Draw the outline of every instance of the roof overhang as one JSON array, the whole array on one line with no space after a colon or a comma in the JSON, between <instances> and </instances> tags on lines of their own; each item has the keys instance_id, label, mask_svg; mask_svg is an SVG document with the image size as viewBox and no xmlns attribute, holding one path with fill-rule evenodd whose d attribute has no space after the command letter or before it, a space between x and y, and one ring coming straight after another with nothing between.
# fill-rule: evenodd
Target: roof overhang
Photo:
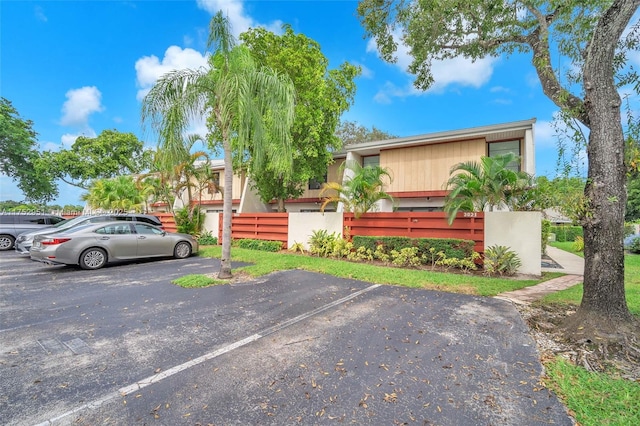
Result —
<instances>
[{"instance_id":1,"label":"roof overhang","mask_svg":"<svg viewBox=\"0 0 640 426\"><path fill-rule=\"evenodd\" d=\"M532 130L536 119L534 118L528 120L456 130L431 133L414 136L377 141L366 142L353 144L347 146L341 151L335 153L334 157L338 158L346 155L346 152L353 152L362 156L375 155L386 149L404 148L414 146L444 143L472 139L483 138L488 142L524 138L526 131Z\"/></svg>"}]
</instances>

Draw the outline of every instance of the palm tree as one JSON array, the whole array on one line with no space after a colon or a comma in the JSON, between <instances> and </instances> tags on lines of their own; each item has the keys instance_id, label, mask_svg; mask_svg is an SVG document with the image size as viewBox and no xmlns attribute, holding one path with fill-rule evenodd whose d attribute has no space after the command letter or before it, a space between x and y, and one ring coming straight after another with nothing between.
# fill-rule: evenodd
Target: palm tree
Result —
<instances>
[{"instance_id":1,"label":"palm tree","mask_svg":"<svg viewBox=\"0 0 640 426\"><path fill-rule=\"evenodd\" d=\"M320 192L320 196L333 189L337 194L326 197L321 207L322 212L328 203L342 203L345 211L353 212L356 218L369 211L375 211L377 208L377 202L384 199L393 201L393 198L383 190L386 178L391 179L390 172L386 169L379 166L371 166L363 167L358 161L348 160L342 166L350 171L342 184L335 182L330 182L325 184Z\"/></svg>"},{"instance_id":2,"label":"palm tree","mask_svg":"<svg viewBox=\"0 0 640 426\"><path fill-rule=\"evenodd\" d=\"M173 71L161 77L143 100L142 111L143 122L149 118L159 133L160 140L168 140L182 137L192 118L206 112L210 133L207 138L213 144L221 141L223 149L225 177L223 199L223 231L221 265L218 278L231 278L231 228L232 204L233 149L240 163L251 141L253 159L259 164L263 161L265 150L278 150L281 155L270 157L275 160L269 165L287 175L291 173L290 129L294 113L294 89L290 79L280 75L268 68L258 68L247 49L237 45L232 35L229 20L219 11L211 20L208 46L212 51L207 69Z\"/></svg>"},{"instance_id":3,"label":"palm tree","mask_svg":"<svg viewBox=\"0 0 640 426\"><path fill-rule=\"evenodd\" d=\"M526 172L518 172L507 167L515 161L519 161L519 157L512 153L492 157L481 157L480 162L472 161L460 163L452 167L450 174L452 175L446 183L446 188L450 191L446 198L444 209L447 214L449 225L453 222L458 211L483 211L487 209L491 211L500 206L511 208L517 205L517 199L530 186L531 178Z\"/></svg>"},{"instance_id":4,"label":"palm tree","mask_svg":"<svg viewBox=\"0 0 640 426\"><path fill-rule=\"evenodd\" d=\"M144 203L144 199L132 177L130 176L120 176L112 179L101 179L93 181L88 193L82 194L81 199L87 202L93 208L100 208L106 210L114 210L127 212L131 210L140 211Z\"/></svg>"}]
</instances>

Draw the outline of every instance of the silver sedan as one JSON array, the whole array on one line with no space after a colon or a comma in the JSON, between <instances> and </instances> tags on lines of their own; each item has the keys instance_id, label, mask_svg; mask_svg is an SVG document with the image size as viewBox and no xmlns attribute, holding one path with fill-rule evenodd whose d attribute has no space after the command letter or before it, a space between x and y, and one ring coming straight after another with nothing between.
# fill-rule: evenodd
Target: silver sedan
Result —
<instances>
[{"instance_id":1,"label":"silver sedan","mask_svg":"<svg viewBox=\"0 0 640 426\"><path fill-rule=\"evenodd\" d=\"M36 236L30 251L31 259L53 265L78 265L84 269L98 269L110 262L134 259L172 256L176 258L186 258L198 252L198 241L189 234L170 233L156 227L142 223L117 221L81 225L62 232L54 232Z\"/></svg>"}]
</instances>

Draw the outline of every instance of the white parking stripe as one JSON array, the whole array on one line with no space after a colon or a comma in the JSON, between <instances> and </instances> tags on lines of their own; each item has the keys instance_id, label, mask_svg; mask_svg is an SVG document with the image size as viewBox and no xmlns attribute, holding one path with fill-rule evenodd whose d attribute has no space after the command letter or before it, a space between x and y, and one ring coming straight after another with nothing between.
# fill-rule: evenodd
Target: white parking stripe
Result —
<instances>
[{"instance_id":1,"label":"white parking stripe","mask_svg":"<svg viewBox=\"0 0 640 426\"><path fill-rule=\"evenodd\" d=\"M34 426L42 426L51 425L67 417L86 409L94 409L119 397L123 397L129 394L140 390L174 375L204 362L215 358L253 342L311 317L338 305L343 304L351 300L360 295L370 291L380 286L379 284L375 284L344 297L286 321L281 324L265 329L263 332L255 334L225 346L219 349L159 373L141 380L128 386L123 387L96 400L73 409Z\"/></svg>"}]
</instances>

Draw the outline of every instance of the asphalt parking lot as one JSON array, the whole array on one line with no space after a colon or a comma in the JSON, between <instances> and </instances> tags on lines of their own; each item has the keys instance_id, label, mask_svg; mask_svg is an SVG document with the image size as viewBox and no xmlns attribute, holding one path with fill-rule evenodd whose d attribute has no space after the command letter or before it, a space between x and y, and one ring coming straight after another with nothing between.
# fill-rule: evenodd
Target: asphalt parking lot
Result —
<instances>
[{"instance_id":1,"label":"asphalt parking lot","mask_svg":"<svg viewBox=\"0 0 640 426\"><path fill-rule=\"evenodd\" d=\"M11 425L63 424L166 425L309 424L524 425L573 424L560 402L539 383L541 369L533 342L516 310L507 301L371 284L301 271L279 272L252 282L185 290L170 283L171 279L190 273L216 273L219 261L197 257L121 264L94 271L42 265L11 252L0 252L0 377L0 423Z\"/></svg>"}]
</instances>

